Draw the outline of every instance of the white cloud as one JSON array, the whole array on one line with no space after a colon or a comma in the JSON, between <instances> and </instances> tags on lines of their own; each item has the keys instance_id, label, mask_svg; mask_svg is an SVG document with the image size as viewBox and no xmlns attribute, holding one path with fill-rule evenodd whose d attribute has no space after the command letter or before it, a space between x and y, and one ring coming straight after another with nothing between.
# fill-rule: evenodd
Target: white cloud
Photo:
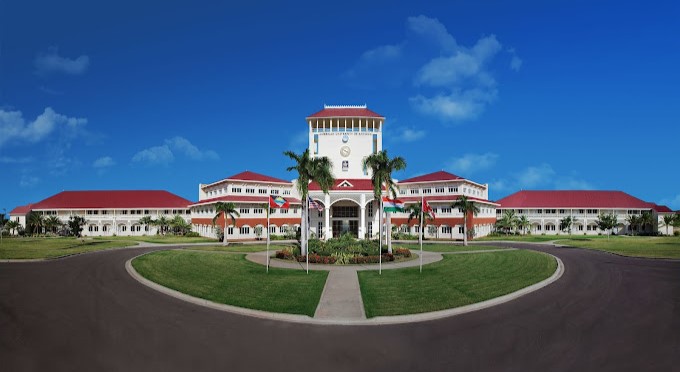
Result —
<instances>
[{"instance_id":1,"label":"white cloud","mask_svg":"<svg viewBox=\"0 0 680 372\"><path fill-rule=\"evenodd\" d=\"M92 165L95 168L105 168L113 166L116 164L114 160L109 156L105 156L95 160Z\"/></svg>"},{"instance_id":2,"label":"white cloud","mask_svg":"<svg viewBox=\"0 0 680 372\"><path fill-rule=\"evenodd\" d=\"M40 182L40 178L33 176L24 174L23 176L22 174L20 181L19 186L23 188L31 188L35 186Z\"/></svg>"},{"instance_id":3,"label":"white cloud","mask_svg":"<svg viewBox=\"0 0 680 372\"><path fill-rule=\"evenodd\" d=\"M555 181L554 186L556 189L571 190L592 190L595 188L589 182L571 177L560 177Z\"/></svg>"},{"instance_id":4,"label":"white cloud","mask_svg":"<svg viewBox=\"0 0 680 372\"><path fill-rule=\"evenodd\" d=\"M184 154L188 157L194 160L215 160L219 159L218 154L214 151L210 150L206 150L202 151L200 150L190 142L186 139L182 137L177 136L170 139L165 140L165 144L170 148L176 151Z\"/></svg>"},{"instance_id":5,"label":"white cloud","mask_svg":"<svg viewBox=\"0 0 680 372\"><path fill-rule=\"evenodd\" d=\"M56 113L51 107L47 107L42 114L37 117L34 121L26 122L20 111L10 111L0 110L0 147L7 143L17 140L33 143L39 142L58 129L62 129L75 134L87 123L87 119L70 117Z\"/></svg>"},{"instance_id":6,"label":"white cloud","mask_svg":"<svg viewBox=\"0 0 680 372\"><path fill-rule=\"evenodd\" d=\"M38 54L34 61L34 65L36 69L36 74L43 76L53 73L62 73L72 75L79 75L85 73L89 65L89 57L86 55L82 55L74 59L60 56L56 47L50 47L47 52Z\"/></svg>"},{"instance_id":7,"label":"white cloud","mask_svg":"<svg viewBox=\"0 0 680 372\"><path fill-rule=\"evenodd\" d=\"M457 121L477 118L483 111L487 104L495 100L498 92L494 89L489 90L483 89L471 89L462 91L458 90L453 91L449 94L442 94L431 97L427 97L422 95L418 95L410 98L410 102L421 112L429 115L436 116L448 121Z\"/></svg>"},{"instance_id":8,"label":"white cloud","mask_svg":"<svg viewBox=\"0 0 680 372\"><path fill-rule=\"evenodd\" d=\"M557 173L549 164L544 163L536 166L530 166L524 169L508 178L496 180L489 185L493 192L513 192L526 189L583 190L591 190L596 188L591 183L573 176L559 176Z\"/></svg>"},{"instance_id":9,"label":"white cloud","mask_svg":"<svg viewBox=\"0 0 680 372\"><path fill-rule=\"evenodd\" d=\"M426 131L413 128L404 127L402 128L397 128L395 134L392 138L397 142L413 142L421 139L425 137Z\"/></svg>"},{"instance_id":10,"label":"white cloud","mask_svg":"<svg viewBox=\"0 0 680 372\"><path fill-rule=\"evenodd\" d=\"M400 57L402 52L402 45L384 45L364 52L360 58L364 62L369 63L387 61L396 59Z\"/></svg>"},{"instance_id":11,"label":"white cloud","mask_svg":"<svg viewBox=\"0 0 680 372\"><path fill-rule=\"evenodd\" d=\"M457 50L458 46L456 40L449 33L444 25L437 19L422 15L415 17L409 17L407 23L408 29L426 40L430 41L439 47L442 53L451 53Z\"/></svg>"},{"instance_id":12,"label":"white cloud","mask_svg":"<svg viewBox=\"0 0 680 372\"><path fill-rule=\"evenodd\" d=\"M133 162L145 163L149 165L168 165L174 161L176 154L185 156L192 160L215 160L219 159L219 155L214 150L200 150L188 140L182 137L178 136L170 139L166 139L163 145L151 147L138 152L132 158Z\"/></svg>"},{"instance_id":13,"label":"white cloud","mask_svg":"<svg viewBox=\"0 0 680 372\"><path fill-rule=\"evenodd\" d=\"M523 63L523 61L518 57L516 52L514 48L511 48L507 50L510 53L512 57L510 62L510 66L511 70L515 71L519 71Z\"/></svg>"},{"instance_id":14,"label":"white cloud","mask_svg":"<svg viewBox=\"0 0 680 372\"><path fill-rule=\"evenodd\" d=\"M520 172L516 177L519 188L523 189L528 188L533 188L541 185L545 185L553 179L555 172L551 166L545 163L538 166L531 166Z\"/></svg>"},{"instance_id":15,"label":"white cloud","mask_svg":"<svg viewBox=\"0 0 680 372\"><path fill-rule=\"evenodd\" d=\"M448 163L446 168L450 170L454 173L472 173L476 171L487 169L495 165L498 158L497 154L493 153L475 154L469 153L460 157L451 159Z\"/></svg>"}]
</instances>

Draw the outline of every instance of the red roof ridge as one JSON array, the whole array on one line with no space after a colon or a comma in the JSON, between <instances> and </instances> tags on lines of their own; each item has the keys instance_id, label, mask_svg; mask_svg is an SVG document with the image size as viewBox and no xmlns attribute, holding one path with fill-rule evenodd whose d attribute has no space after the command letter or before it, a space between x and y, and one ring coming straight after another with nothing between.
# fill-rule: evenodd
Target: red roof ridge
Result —
<instances>
[{"instance_id":1,"label":"red roof ridge","mask_svg":"<svg viewBox=\"0 0 680 372\"><path fill-rule=\"evenodd\" d=\"M367 105L324 105L323 109L315 113L308 116L307 118L321 118L344 117L359 117L380 118L384 119L385 117L367 108Z\"/></svg>"},{"instance_id":2,"label":"red roof ridge","mask_svg":"<svg viewBox=\"0 0 680 372\"><path fill-rule=\"evenodd\" d=\"M237 174L231 176L208 184L210 185L230 180L246 181L253 182L266 182L279 183L292 184L292 182L259 173L246 170Z\"/></svg>"},{"instance_id":3,"label":"red roof ridge","mask_svg":"<svg viewBox=\"0 0 680 372\"><path fill-rule=\"evenodd\" d=\"M465 180L465 178L459 176L442 170L431 173L414 177L399 181L398 184L412 183L427 182L444 181L453 180Z\"/></svg>"}]
</instances>

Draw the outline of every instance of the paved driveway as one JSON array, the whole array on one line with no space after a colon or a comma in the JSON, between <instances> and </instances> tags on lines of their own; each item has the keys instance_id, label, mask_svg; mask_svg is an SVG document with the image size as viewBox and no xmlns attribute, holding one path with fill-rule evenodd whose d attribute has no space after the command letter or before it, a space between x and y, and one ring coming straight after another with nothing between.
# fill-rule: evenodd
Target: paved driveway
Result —
<instances>
[{"instance_id":1,"label":"paved driveway","mask_svg":"<svg viewBox=\"0 0 680 372\"><path fill-rule=\"evenodd\" d=\"M446 319L421 323L385 326L333 326L305 325L256 319L195 306L164 295L139 284L126 273L124 263L131 257L156 248L136 248L93 253L56 261L0 265L0 371L120 371L206 371L213 370L246 371L262 370L277 371L478 371L665 371L680 370L680 262L626 258L587 250L516 244L505 244L550 252L563 260L566 270L559 281L541 290L500 306Z\"/></svg>"}]
</instances>

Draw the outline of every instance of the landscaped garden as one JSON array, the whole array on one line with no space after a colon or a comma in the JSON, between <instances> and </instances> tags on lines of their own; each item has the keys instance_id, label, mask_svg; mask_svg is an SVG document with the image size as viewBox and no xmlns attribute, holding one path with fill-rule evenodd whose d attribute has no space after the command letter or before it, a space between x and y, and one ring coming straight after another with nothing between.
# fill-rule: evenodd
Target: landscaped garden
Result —
<instances>
[{"instance_id":1,"label":"landscaped garden","mask_svg":"<svg viewBox=\"0 0 680 372\"><path fill-rule=\"evenodd\" d=\"M421 274L418 267L393 270L384 270L381 275L376 271L358 271L366 317L401 315L428 312L457 307L483 301L513 292L548 278L555 272L557 263L553 257L539 252L520 250L510 250L506 252L494 252L454 255L445 255L442 261L424 267Z\"/></svg>"},{"instance_id":2,"label":"landscaped garden","mask_svg":"<svg viewBox=\"0 0 680 372\"><path fill-rule=\"evenodd\" d=\"M63 237L42 238L15 237L11 238L3 238L0 247L0 259L35 259L54 258L82 253L129 246L134 246L138 243L129 239L107 240L98 240L85 238Z\"/></svg>"},{"instance_id":3,"label":"landscaped garden","mask_svg":"<svg viewBox=\"0 0 680 372\"><path fill-rule=\"evenodd\" d=\"M192 296L206 299L218 303L272 312L298 314L313 316L319 301L328 273L327 271L310 271L308 275L304 271L270 268L268 274L263 266L247 261L245 255L233 254L213 254L206 252L173 251L154 252L137 258L131 262L136 271L146 278L167 287Z\"/></svg>"}]
</instances>

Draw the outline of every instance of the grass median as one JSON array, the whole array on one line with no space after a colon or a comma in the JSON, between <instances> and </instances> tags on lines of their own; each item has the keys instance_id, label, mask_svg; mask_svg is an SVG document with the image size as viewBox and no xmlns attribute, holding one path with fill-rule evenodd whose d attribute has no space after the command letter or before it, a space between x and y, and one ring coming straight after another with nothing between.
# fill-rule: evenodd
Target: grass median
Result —
<instances>
[{"instance_id":1,"label":"grass median","mask_svg":"<svg viewBox=\"0 0 680 372\"><path fill-rule=\"evenodd\" d=\"M200 251L225 252L246 253L266 251L266 244L251 244L231 243L227 246L220 245L200 246L192 246L183 248L187 250ZM280 250L286 247L291 247L290 244L279 244L275 245L273 244L269 246L269 251L273 254L275 251Z\"/></svg>"},{"instance_id":2,"label":"grass median","mask_svg":"<svg viewBox=\"0 0 680 372\"><path fill-rule=\"evenodd\" d=\"M217 240L215 239L203 237L190 237L171 235L146 235L142 236L116 236L94 237L95 240L130 240L142 242L161 244L171 244L194 243L200 243L217 242Z\"/></svg>"},{"instance_id":3,"label":"grass median","mask_svg":"<svg viewBox=\"0 0 680 372\"><path fill-rule=\"evenodd\" d=\"M174 251L159 251L136 258L131 264L140 275L159 284L186 294L219 303L259 310L281 313L299 314L313 316L319 301L328 273L327 271L310 271L308 275L302 270L292 270L272 268L266 274L264 266L247 261L244 255L225 255L206 252Z\"/></svg>"},{"instance_id":4,"label":"grass median","mask_svg":"<svg viewBox=\"0 0 680 372\"><path fill-rule=\"evenodd\" d=\"M492 250L505 249L505 247L500 247L480 245L473 244L466 246L456 244L432 243L423 243L423 251L434 252L452 252L475 251ZM395 244L396 247L406 248L412 250L419 250L420 248L419 244Z\"/></svg>"},{"instance_id":5,"label":"grass median","mask_svg":"<svg viewBox=\"0 0 680 372\"><path fill-rule=\"evenodd\" d=\"M129 240L97 240L85 238L60 237L50 238L30 238L3 238L0 248L0 259L36 259L55 258L75 254L102 250L106 249L137 245L136 242Z\"/></svg>"},{"instance_id":6,"label":"grass median","mask_svg":"<svg viewBox=\"0 0 680 372\"><path fill-rule=\"evenodd\" d=\"M510 250L506 252L495 252L453 255L445 255L442 261L423 267L423 272L419 273L419 267L394 270L384 270L380 276L377 271L362 271L358 272L363 301L367 317L388 316L428 312L458 307L479 302L507 294L541 281L549 277L556 271L557 263L553 257L539 252L520 250Z\"/></svg>"},{"instance_id":7,"label":"grass median","mask_svg":"<svg viewBox=\"0 0 680 372\"><path fill-rule=\"evenodd\" d=\"M599 237L571 239L561 239L556 242L558 244L590 249L599 250L631 257L656 258L669 258L680 259L680 237L644 237L622 236L613 236L609 238Z\"/></svg>"}]
</instances>

